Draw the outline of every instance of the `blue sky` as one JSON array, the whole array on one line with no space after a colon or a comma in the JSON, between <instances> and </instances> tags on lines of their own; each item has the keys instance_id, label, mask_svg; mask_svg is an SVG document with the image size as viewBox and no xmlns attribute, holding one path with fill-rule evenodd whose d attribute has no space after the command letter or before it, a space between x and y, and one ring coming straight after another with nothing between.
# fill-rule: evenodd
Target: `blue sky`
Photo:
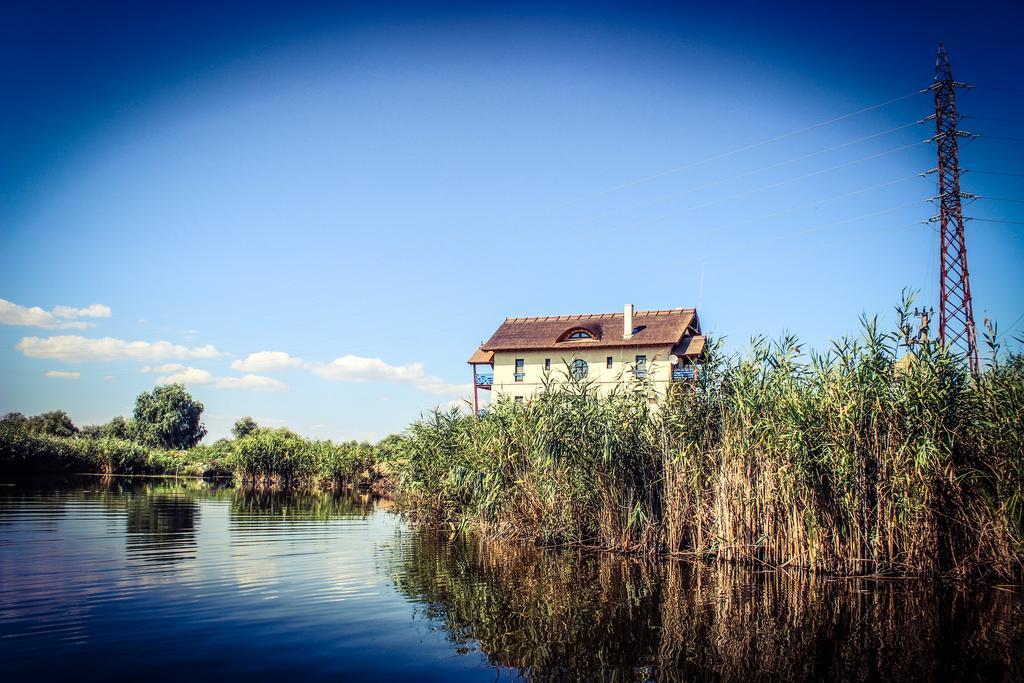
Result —
<instances>
[{"instance_id":1,"label":"blue sky","mask_svg":"<svg viewBox=\"0 0 1024 683\"><path fill-rule=\"evenodd\" d=\"M426 409L466 395L468 354L508 315L616 311L629 301L641 309L698 305L704 328L742 351L751 335L795 332L814 347L853 331L863 311L888 318L904 287L921 289L923 301L937 306L937 235L928 224L935 181L916 176L936 165L929 127L913 123L933 109L928 95L912 94L930 82L937 41L945 40L957 78L982 87L962 95L963 127L987 135L963 146L964 189L992 198L1024 200L1024 143L995 137L1024 138L1024 62L1016 33L1024 18L1020 3L834 7L735 3L717 10L699 5L480 6L240 5L15 2L0 28L0 155L0 355L0 412L65 409L82 425L129 413L136 393L178 377L205 403L211 436L221 436L241 414L317 437L375 439L402 428ZM976 317L997 319L1008 337L1024 332L1024 225L971 221L967 234ZM973 203L967 216L1024 221L1024 204L993 199Z\"/></svg>"}]
</instances>

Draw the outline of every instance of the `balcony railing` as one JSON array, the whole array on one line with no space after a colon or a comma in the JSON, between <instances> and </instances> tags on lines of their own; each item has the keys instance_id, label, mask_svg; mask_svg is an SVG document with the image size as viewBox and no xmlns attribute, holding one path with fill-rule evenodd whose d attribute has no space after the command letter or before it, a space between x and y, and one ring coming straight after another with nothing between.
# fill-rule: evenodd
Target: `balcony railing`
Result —
<instances>
[{"instance_id":1,"label":"balcony railing","mask_svg":"<svg viewBox=\"0 0 1024 683\"><path fill-rule=\"evenodd\" d=\"M695 371L693 367L683 367L681 368L674 368L672 372L672 380L692 380L695 376Z\"/></svg>"},{"instance_id":2,"label":"balcony railing","mask_svg":"<svg viewBox=\"0 0 1024 683\"><path fill-rule=\"evenodd\" d=\"M493 373L488 374L476 374L475 376L476 386L492 386L494 377Z\"/></svg>"}]
</instances>

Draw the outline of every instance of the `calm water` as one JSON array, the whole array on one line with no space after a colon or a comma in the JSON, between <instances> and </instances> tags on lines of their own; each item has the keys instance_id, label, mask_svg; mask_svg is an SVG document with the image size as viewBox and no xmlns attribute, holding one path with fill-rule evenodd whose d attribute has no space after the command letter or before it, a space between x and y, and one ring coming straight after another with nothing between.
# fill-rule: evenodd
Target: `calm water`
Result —
<instances>
[{"instance_id":1,"label":"calm water","mask_svg":"<svg viewBox=\"0 0 1024 683\"><path fill-rule=\"evenodd\" d=\"M491 680L516 678L629 680L758 679L1021 680L1024 675L1024 602L1019 589L992 589L972 596L931 583L839 581L674 562L640 563L613 557L490 546L409 530L386 504L355 495L257 494L192 481L84 479L0 487L0 662L4 680L86 679L179 680L270 679Z\"/></svg>"}]
</instances>

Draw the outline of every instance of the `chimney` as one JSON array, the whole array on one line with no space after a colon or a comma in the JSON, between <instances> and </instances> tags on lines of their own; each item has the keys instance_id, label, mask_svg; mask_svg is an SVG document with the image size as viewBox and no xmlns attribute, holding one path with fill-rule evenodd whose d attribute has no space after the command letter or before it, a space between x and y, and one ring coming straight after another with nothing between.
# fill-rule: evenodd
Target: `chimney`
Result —
<instances>
[{"instance_id":1,"label":"chimney","mask_svg":"<svg viewBox=\"0 0 1024 683\"><path fill-rule=\"evenodd\" d=\"M624 316L623 339L631 339L633 335L633 331L634 327L633 318L634 309L633 304L626 304L624 308Z\"/></svg>"}]
</instances>

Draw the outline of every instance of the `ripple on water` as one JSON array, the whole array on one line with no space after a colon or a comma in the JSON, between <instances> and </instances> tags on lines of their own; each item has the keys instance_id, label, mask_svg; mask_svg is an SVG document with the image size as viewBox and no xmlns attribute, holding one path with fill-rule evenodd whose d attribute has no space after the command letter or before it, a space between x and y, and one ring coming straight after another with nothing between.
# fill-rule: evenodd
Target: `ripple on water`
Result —
<instances>
[{"instance_id":1,"label":"ripple on water","mask_svg":"<svg viewBox=\"0 0 1024 683\"><path fill-rule=\"evenodd\" d=\"M647 563L609 556L492 545L414 530L366 496L240 491L187 480L90 480L60 487L20 486L0 489L0 656L7 680L56 678L103 679L343 678L473 680L519 677L641 680L786 678L804 679L1021 678L1024 635L1021 598L1015 591L991 591L975 596L931 584L844 582L673 562Z\"/></svg>"}]
</instances>

